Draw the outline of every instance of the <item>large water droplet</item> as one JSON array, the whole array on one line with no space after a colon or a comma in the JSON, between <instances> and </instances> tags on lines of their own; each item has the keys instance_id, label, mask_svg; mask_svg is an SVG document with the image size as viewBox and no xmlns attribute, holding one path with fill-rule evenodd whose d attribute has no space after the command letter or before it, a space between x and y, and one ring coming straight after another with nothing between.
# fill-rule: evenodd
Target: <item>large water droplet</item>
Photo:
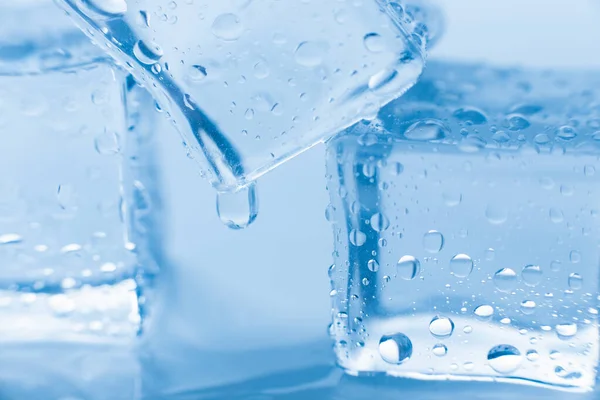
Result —
<instances>
[{"instance_id":1,"label":"large water droplet","mask_svg":"<svg viewBox=\"0 0 600 400\"><path fill-rule=\"evenodd\" d=\"M529 361L534 362L538 360L540 356L539 357L539 353L535 350L530 350L526 353L526 357Z\"/></svg>"},{"instance_id":2,"label":"large water droplet","mask_svg":"<svg viewBox=\"0 0 600 400\"><path fill-rule=\"evenodd\" d=\"M412 124L404 133L404 137L410 140L419 141L443 140L448 134L450 130L441 122L436 120L426 119Z\"/></svg>"},{"instance_id":3,"label":"large water droplet","mask_svg":"<svg viewBox=\"0 0 600 400\"><path fill-rule=\"evenodd\" d=\"M521 312L526 315L530 315L534 313L536 308L536 304L535 301L531 300L524 300L521 304L520 309L521 307Z\"/></svg>"},{"instance_id":4,"label":"large water droplet","mask_svg":"<svg viewBox=\"0 0 600 400\"><path fill-rule=\"evenodd\" d=\"M528 265L523 268L521 276L526 285L533 287L537 286L541 281L543 274L541 267L537 265Z\"/></svg>"},{"instance_id":5,"label":"large water droplet","mask_svg":"<svg viewBox=\"0 0 600 400\"><path fill-rule=\"evenodd\" d=\"M310 67L315 67L321 64L326 53L328 49L328 44L321 42L315 42L307 41L299 44L295 51L295 59L297 63L303 66Z\"/></svg>"},{"instance_id":6,"label":"large water droplet","mask_svg":"<svg viewBox=\"0 0 600 400\"><path fill-rule=\"evenodd\" d=\"M258 202L255 183L248 186L236 192L228 193L217 193L217 212L222 222L230 228L235 230L244 229L255 221L258 213Z\"/></svg>"},{"instance_id":7,"label":"large water droplet","mask_svg":"<svg viewBox=\"0 0 600 400\"><path fill-rule=\"evenodd\" d=\"M488 353L487 359L492 369L501 374L509 374L517 370L520 366L522 362L522 356L519 350L513 346L509 345L499 345L492 348Z\"/></svg>"},{"instance_id":8,"label":"large water droplet","mask_svg":"<svg viewBox=\"0 0 600 400\"><path fill-rule=\"evenodd\" d=\"M372 259L368 261L367 265L369 270L373 272L377 272L378 271L380 267L379 263L374 259Z\"/></svg>"},{"instance_id":9,"label":"large water droplet","mask_svg":"<svg viewBox=\"0 0 600 400\"><path fill-rule=\"evenodd\" d=\"M480 110L473 107L466 107L458 109L454 112L453 116L460 121L475 125L481 125L487 123L487 118L485 114Z\"/></svg>"},{"instance_id":10,"label":"large water droplet","mask_svg":"<svg viewBox=\"0 0 600 400\"><path fill-rule=\"evenodd\" d=\"M453 257L450 262L450 270L453 275L460 278L464 278L468 277L471 273L473 269L473 262L470 256L463 254L458 254Z\"/></svg>"},{"instance_id":11,"label":"large water droplet","mask_svg":"<svg viewBox=\"0 0 600 400\"><path fill-rule=\"evenodd\" d=\"M489 222L493 224L498 225L505 223L508 218L508 211L505 206L497 205L489 205L486 209L486 216Z\"/></svg>"},{"instance_id":12,"label":"large water droplet","mask_svg":"<svg viewBox=\"0 0 600 400\"><path fill-rule=\"evenodd\" d=\"M444 245L444 239L443 235L439 232L435 230L431 230L425 234L423 238L423 245L426 251L430 253L437 253L441 251Z\"/></svg>"},{"instance_id":13,"label":"large water droplet","mask_svg":"<svg viewBox=\"0 0 600 400\"><path fill-rule=\"evenodd\" d=\"M399 365L409 360L412 355L413 349L412 342L407 336L402 333L396 333L398 334L384 336L380 339L379 346L379 353L384 361L390 364Z\"/></svg>"},{"instance_id":14,"label":"large water droplet","mask_svg":"<svg viewBox=\"0 0 600 400\"><path fill-rule=\"evenodd\" d=\"M414 257L409 255L405 255L398 260L397 267L397 273L399 277L405 280L412 280L419 274L420 270L420 262Z\"/></svg>"},{"instance_id":15,"label":"large water droplet","mask_svg":"<svg viewBox=\"0 0 600 400\"><path fill-rule=\"evenodd\" d=\"M235 14L230 13L222 14L215 18L212 25L212 33L218 38L224 41L234 41L238 39L242 34L244 30L244 27L239 17Z\"/></svg>"},{"instance_id":16,"label":"large water droplet","mask_svg":"<svg viewBox=\"0 0 600 400\"><path fill-rule=\"evenodd\" d=\"M517 275L515 271L509 268L503 268L496 272L493 278L494 283L497 289L501 291L506 293L511 292L514 288L516 284L517 280Z\"/></svg>"},{"instance_id":17,"label":"large water droplet","mask_svg":"<svg viewBox=\"0 0 600 400\"><path fill-rule=\"evenodd\" d=\"M429 330L432 335L439 339L449 338L452 334L455 326L453 322L450 318L435 316L431 321L429 326Z\"/></svg>"},{"instance_id":18,"label":"large water droplet","mask_svg":"<svg viewBox=\"0 0 600 400\"><path fill-rule=\"evenodd\" d=\"M474 311L474 313L479 319L484 320L488 319L492 317L494 313L494 309L492 306L488 305L482 305L477 307Z\"/></svg>"}]
</instances>

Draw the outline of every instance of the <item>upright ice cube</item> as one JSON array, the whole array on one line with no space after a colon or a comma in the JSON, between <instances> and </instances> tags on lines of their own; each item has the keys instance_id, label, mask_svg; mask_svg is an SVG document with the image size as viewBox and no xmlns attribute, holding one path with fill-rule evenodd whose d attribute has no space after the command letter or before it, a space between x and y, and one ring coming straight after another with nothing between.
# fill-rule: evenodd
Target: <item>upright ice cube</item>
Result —
<instances>
[{"instance_id":1,"label":"upright ice cube","mask_svg":"<svg viewBox=\"0 0 600 400\"><path fill-rule=\"evenodd\" d=\"M600 173L600 92L590 88L600 87L600 74L581 72L568 73L495 69L481 66L431 63L421 81L407 95L380 111L378 122L360 124L329 143L328 170L331 205L328 211L335 233L335 263L330 272L333 289L334 320L331 329L339 364L350 374L375 373L426 379L497 379L589 391L595 384L598 355L598 303L600 220Z\"/></svg>"},{"instance_id":2,"label":"upright ice cube","mask_svg":"<svg viewBox=\"0 0 600 400\"><path fill-rule=\"evenodd\" d=\"M160 105L169 111L191 150L192 158L198 152L203 153L208 163L201 162L214 185L221 191L237 190L280 163L362 119L373 117L381 106L398 97L415 82L422 70L424 61L424 25L414 21L399 2L384 0L344 1L335 0L245 1L234 0L202 1L141 0L137 2L120 0L60 0L93 38L107 49L152 90Z\"/></svg>"}]
</instances>

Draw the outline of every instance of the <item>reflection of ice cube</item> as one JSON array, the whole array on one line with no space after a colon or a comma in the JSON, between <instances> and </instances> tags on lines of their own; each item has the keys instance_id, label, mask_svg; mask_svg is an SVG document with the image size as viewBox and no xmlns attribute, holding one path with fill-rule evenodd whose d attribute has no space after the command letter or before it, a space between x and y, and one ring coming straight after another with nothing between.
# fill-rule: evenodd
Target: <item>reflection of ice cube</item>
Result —
<instances>
[{"instance_id":1,"label":"reflection of ice cube","mask_svg":"<svg viewBox=\"0 0 600 400\"><path fill-rule=\"evenodd\" d=\"M223 189L233 189L261 175L280 163L363 118L373 116L381 106L398 97L415 82L423 67L424 40L414 28L414 22L398 2L371 0L359 2L319 1L253 1L241 2L236 0L167 2L163 0L84 2L64 0L68 8L108 49L152 89L163 107L168 108L190 145L208 157L213 183Z\"/></svg>"},{"instance_id":2,"label":"reflection of ice cube","mask_svg":"<svg viewBox=\"0 0 600 400\"><path fill-rule=\"evenodd\" d=\"M594 386L598 356L597 320L599 213L598 164L600 129L600 96L592 88L600 84L600 74L506 70L432 62L422 80L401 99L382 109L377 122L359 125L329 144L328 166L332 221L336 238L335 266L331 271L335 310L332 328L339 363L350 373L383 372L391 375L429 379L493 378L588 391Z\"/></svg>"}]
</instances>

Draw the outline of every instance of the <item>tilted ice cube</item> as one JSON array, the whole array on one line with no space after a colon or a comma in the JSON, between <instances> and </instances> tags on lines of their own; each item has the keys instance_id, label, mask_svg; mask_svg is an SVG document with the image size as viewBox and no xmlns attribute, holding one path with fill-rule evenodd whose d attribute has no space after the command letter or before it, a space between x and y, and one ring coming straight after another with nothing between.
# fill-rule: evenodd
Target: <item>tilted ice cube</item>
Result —
<instances>
[{"instance_id":1,"label":"tilted ice cube","mask_svg":"<svg viewBox=\"0 0 600 400\"><path fill-rule=\"evenodd\" d=\"M221 191L237 190L280 163L362 119L373 117L381 106L398 97L417 80L424 65L424 24L415 21L399 2L386 0L298 0L280 1L224 0L216 1L184 0L61 0L65 7L96 41L107 49L152 90L160 105L169 112L188 145L191 158L202 152L201 162L214 185Z\"/></svg>"},{"instance_id":2,"label":"tilted ice cube","mask_svg":"<svg viewBox=\"0 0 600 400\"><path fill-rule=\"evenodd\" d=\"M401 99L381 110L378 122L360 124L329 144L328 168L331 205L327 212L335 232L335 263L330 272L334 293L334 319L331 329L339 364L351 374L377 373L426 379L497 379L589 391L595 384L598 359L598 243L600 239L600 98L598 73L525 71L431 62L422 80Z\"/></svg>"}]
</instances>

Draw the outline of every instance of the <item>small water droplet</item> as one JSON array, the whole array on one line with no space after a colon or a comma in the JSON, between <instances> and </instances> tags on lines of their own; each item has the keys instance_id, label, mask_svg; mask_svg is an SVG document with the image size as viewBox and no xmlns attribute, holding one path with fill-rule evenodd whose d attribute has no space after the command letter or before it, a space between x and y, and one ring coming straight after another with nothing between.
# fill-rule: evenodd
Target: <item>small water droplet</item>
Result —
<instances>
[{"instance_id":1,"label":"small water droplet","mask_svg":"<svg viewBox=\"0 0 600 400\"><path fill-rule=\"evenodd\" d=\"M535 350L530 350L526 353L526 357L529 361L534 362L538 360L540 356L539 357L539 353Z\"/></svg>"},{"instance_id":2,"label":"small water droplet","mask_svg":"<svg viewBox=\"0 0 600 400\"><path fill-rule=\"evenodd\" d=\"M441 121L426 119L417 122L408 127L404 133L404 137L410 140L419 141L428 141L444 139L449 133L449 129Z\"/></svg>"},{"instance_id":3,"label":"small water droplet","mask_svg":"<svg viewBox=\"0 0 600 400\"><path fill-rule=\"evenodd\" d=\"M467 107L458 109L454 112L453 116L460 121L471 124L476 125L481 125L487 123L487 118L485 114L480 110L473 107Z\"/></svg>"},{"instance_id":4,"label":"small water droplet","mask_svg":"<svg viewBox=\"0 0 600 400\"><path fill-rule=\"evenodd\" d=\"M558 129L556 134L558 138L565 140L570 140L574 139L577 135L577 132L573 127L569 126L563 126Z\"/></svg>"},{"instance_id":5,"label":"small water droplet","mask_svg":"<svg viewBox=\"0 0 600 400\"><path fill-rule=\"evenodd\" d=\"M519 350L513 346L509 345L499 345L492 348L488 353L487 359L491 368L495 371L501 374L509 374L517 370L520 366L522 362L522 356Z\"/></svg>"},{"instance_id":6,"label":"small water droplet","mask_svg":"<svg viewBox=\"0 0 600 400\"><path fill-rule=\"evenodd\" d=\"M471 257L465 254L458 254L453 257L450 262L450 270L453 275L459 278L464 278L468 277L471 273L474 265Z\"/></svg>"},{"instance_id":7,"label":"small water droplet","mask_svg":"<svg viewBox=\"0 0 600 400\"><path fill-rule=\"evenodd\" d=\"M577 334L578 329L576 324L574 323L566 323L562 324L557 324L555 327L557 335L560 339L565 340L571 339L573 337Z\"/></svg>"},{"instance_id":8,"label":"small water droplet","mask_svg":"<svg viewBox=\"0 0 600 400\"><path fill-rule=\"evenodd\" d=\"M534 287L538 285L541 281L543 274L541 267L537 265L526 265L522 271L521 276L523 280L527 286Z\"/></svg>"},{"instance_id":9,"label":"small water droplet","mask_svg":"<svg viewBox=\"0 0 600 400\"><path fill-rule=\"evenodd\" d=\"M440 252L443 248L444 244L444 239L443 235L439 232L435 230L431 230L425 234L423 238L423 245L426 251L430 253L436 253Z\"/></svg>"},{"instance_id":10,"label":"small water droplet","mask_svg":"<svg viewBox=\"0 0 600 400\"><path fill-rule=\"evenodd\" d=\"M381 338L379 344L379 353L384 361L390 364L399 365L409 360L412 355L413 347L411 340L407 336L402 333L397 333L393 335L386 335Z\"/></svg>"},{"instance_id":11,"label":"small water droplet","mask_svg":"<svg viewBox=\"0 0 600 400\"><path fill-rule=\"evenodd\" d=\"M437 316L430 321L429 330L432 335L438 339L442 339L447 338L451 336L454 330L455 326L453 321L449 318Z\"/></svg>"},{"instance_id":12,"label":"small water droplet","mask_svg":"<svg viewBox=\"0 0 600 400\"><path fill-rule=\"evenodd\" d=\"M377 33L369 33L363 37L363 42L367 50L373 53L379 53L385 51L385 43L382 37Z\"/></svg>"},{"instance_id":13,"label":"small water droplet","mask_svg":"<svg viewBox=\"0 0 600 400\"><path fill-rule=\"evenodd\" d=\"M215 18L212 25L212 31L213 35L220 39L224 41L234 41L240 38L244 30L244 27L240 19L236 14L230 13L226 13L220 15Z\"/></svg>"},{"instance_id":14,"label":"small water droplet","mask_svg":"<svg viewBox=\"0 0 600 400\"><path fill-rule=\"evenodd\" d=\"M569 276L568 280L568 284L571 290L579 290L582 288L583 284L583 279L581 275L577 273L571 273Z\"/></svg>"},{"instance_id":15,"label":"small water droplet","mask_svg":"<svg viewBox=\"0 0 600 400\"><path fill-rule=\"evenodd\" d=\"M446 192L442 194L442 195L444 202L448 207L455 207L459 205L462 201L462 193L458 192Z\"/></svg>"},{"instance_id":16,"label":"small water droplet","mask_svg":"<svg viewBox=\"0 0 600 400\"><path fill-rule=\"evenodd\" d=\"M327 52L329 46L323 42L318 42L306 41L299 44L295 51L295 59L298 64L310 68L318 66L323 63L324 56Z\"/></svg>"},{"instance_id":17,"label":"small water droplet","mask_svg":"<svg viewBox=\"0 0 600 400\"><path fill-rule=\"evenodd\" d=\"M102 155L114 155L119 154L121 150L118 136L116 132L106 130L97 136L94 140L94 144L96 152Z\"/></svg>"},{"instance_id":18,"label":"small water droplet","mask_svg":"<svg viewBox=\"0 0 600 400\"><path fill-rule=\"evenodd\" d=\"M255 183L245 187L236 192L226 193L221 192L217 194L217 213L222 222L231 229L237 230L245 228L254 222L258 214L258 202Z\"/></svg>"},{"instance_id":19,"label":"small water droplet","mask_svg":"<svg viewBox=\"0 0 600 400\"><path fill-rule=\"evenodd\" d=\"M559 223L563 222L564 218L563 212L560 209L556 208L551 208L549 212L549 214L550 218L553 223Z\"/></svg>"},{"instance_id":20,"label":"small water droplet","mask_svg":"<svg viewBox=\"0 0 600 400\"><path fill-rule=\"evenodd\" d=\"M495 285L498 290L506 293L511 292L514 288L516 284L517 280L517 275L515 271L509 268L503 268L498 271L494 274L493 280Z\"/></svg>"},{"instance_id":21,"label":"small water droplet","mask_svg":"<svg viewBox=\"0 0 600 400\"><path fill-rule=\"evenodd\" d=\"M397 272L399 277L405 280L413 280L420 272L420 262L414 257L409 255L405 255L398 260L397 267Z\"/></svg>"},{"instance_id":22,"label":"small water droplet","mask_svg":"<svg viewBox=\"0 0 600 400\"><path fill-rule=\"evenodd\" d=\"M377 272L379 269L379 264L376 259L372 259L368 261L367 265L369 270L373 272Z\"/></svg>"},{"instance_id":23,"label":"small water droplet","mask_svg":"<svg viewBox=\"0 0 600 400\"><path fill-rule=\"evenodd\" d=\"M361 231L354 229L352 229L349 234L349 239L351 244L357 247L363 246L367 238L366 234Z\"/></svg>"},{"instance_id":24,"label":"small water droplet","mask_svg":"<svg viewBox=\"0 0 600 400\"><path fill-rule=\"evenodd\" d=\"M432 351L433 354L438 357L442 357L446 355L448 351L448 349L446 345L440 343L433 346Z\"/></svg>"},{"instance_id":25,"label":"small water droplet","mask_svg":"<svg viewBox=\"0 0 600 400\"><path fill-rule=\"evenodd\" d=\"M389 220L384 214L380 213L374 213L370 220L370 224L373 229L377 232L382 232L388 229L390 225L390 221Z\"/></svg>"},{"instance_id":26,"label":"small water droplet","mask_svg":"<svg viewBox=\"0 0 600 400\"><path fill-rule=\"evenodd\" d=\"M571 262L571 263L576 264L580 262L581 262L581 255L578 251L574 250L570 252L569 258Z\"/></svg>"},{"instance_id":27,"label":"small water droplet","mask_svg":"<svg viewBox=\"0 0 600 400\"><path fill-rule=\"evenodd\" d=\"M196 64L191 66L188 71L188 75L189 79L193 82L200 82L204 80L207 76L208 74L206 67L199 65Z\"/></svg>"},{"instance_id":28,"label":"small water droplet","mask_svg":"<svg viewBox=\"0 0 600 400\"><path fill-rule=\"evenodd\" d=\"M536 304L535 301L529 300L525 300L521 303L520 307L522 313L526 315L530 315L534 313L536 308Z\"/></svg>"},{"instance_id":29,"label":"small water droplet","mask_svg":"<svg viewBox=\"0 0 600 400\"><path fill-rule=\"evenodd\" d=\"M158 62L162 57L164 53L162 49L155 43L147 44L142 40L138 40L135 44L133 49L133 53L136 58L142 63L148 65L152 65Z\"/></svg>"},{"instance_id":30,"label":"small water droplet","mask_svg":"<svg viewBox=\"0 0 600 400\"><path fill-rule=\"evenodd\" d=\"M490 319L493 315L494 313L494 309L492 306L488 305L482 305L477 307L474 311L474 313L479 319L484 320Z\"/></svg>"},{"instance_id":31,"label":"small water droplet","mask_svg":"<svg viewBox=\"0 0 600 400\"><path fill-rule=\"evenodd\" d=\"M495 205L489 205L486 209L485 213L487 218L489 222L495 225L500 225L506 222L508 218L508 211L505 206Z\"/></svg>"}]
</instances>

